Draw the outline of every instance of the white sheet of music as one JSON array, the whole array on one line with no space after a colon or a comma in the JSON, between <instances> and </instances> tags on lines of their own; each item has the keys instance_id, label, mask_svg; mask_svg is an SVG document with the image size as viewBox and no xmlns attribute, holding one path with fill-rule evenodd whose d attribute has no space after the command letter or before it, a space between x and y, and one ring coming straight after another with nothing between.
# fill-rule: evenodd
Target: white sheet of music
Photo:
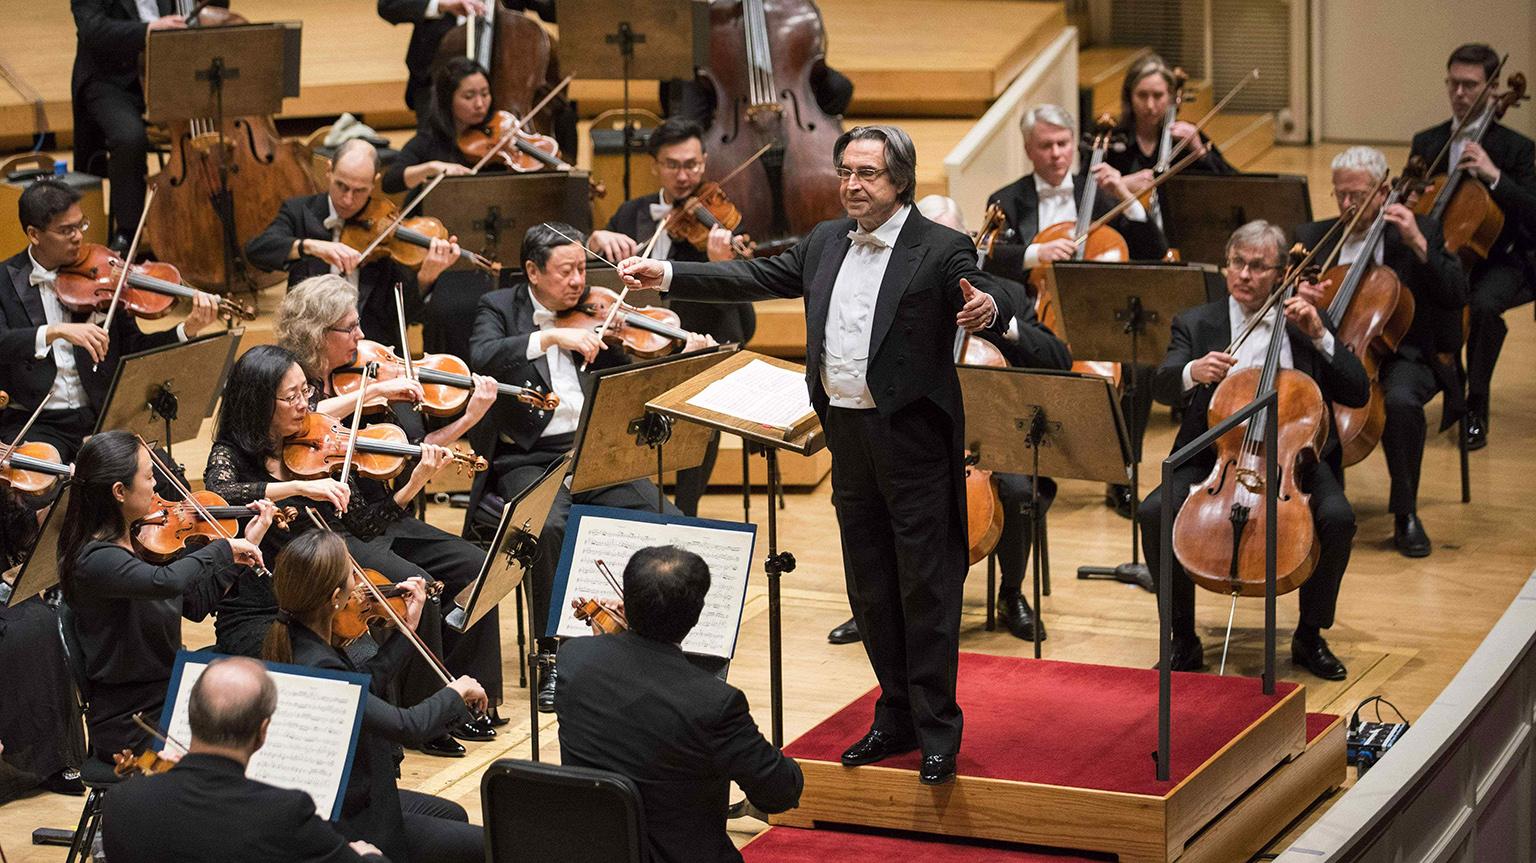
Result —
<instances>
[{"instance_id":1,"label":"white sheet of music","mask_svg":"<svg viewBox=\"0 0 1536 863\"><path fill-rule=\"evenodd\" d=\"M775 428L789 429L813 411L802 373L755 359L740 368L711 383L686 402L691 405Z\"/></svg>"},{"instance_id":2,"label":"white sheet of music","mask_svg":"<svg viewBox=\"0 0 1536 863\"><path fill-rule=\"evenodd\" d=\"M754 525L736 525L728 529L581 514L569 560L569 574L557 607L559 615L558 637L579 637L592 635L588 625L572 616L571 602L575 597L618 598L596 566L596 560L603 560L616 579L622 582L624 568L635 551L651 546L674 545L697 553L709 566L711 583L699 621L680 646L685 652L731 659L740 625L756 529ZM582 507L572 507L573 522Z\"/></svg>"},{"instance_id":3,"label":"white sheet of music","mask_svg":"<svg viewBox=\"0 0 1536 863\"><path fill-rule=\"evenodd\" d=\"M275 786L306 791L314 801L316 810L323 818L339 815L339 802L359 725L359 706L368 689L353 681L278 670L269 665L269 672L277 688L278 701L264 746L254 754L245 773L249 778ZM168 737L185 744L192 739L187 714L191 689L209 662L205 660L186 659L174 699ZM166 746L166 751L180 753L176 746Z\"/></svg>"}]
</instances>

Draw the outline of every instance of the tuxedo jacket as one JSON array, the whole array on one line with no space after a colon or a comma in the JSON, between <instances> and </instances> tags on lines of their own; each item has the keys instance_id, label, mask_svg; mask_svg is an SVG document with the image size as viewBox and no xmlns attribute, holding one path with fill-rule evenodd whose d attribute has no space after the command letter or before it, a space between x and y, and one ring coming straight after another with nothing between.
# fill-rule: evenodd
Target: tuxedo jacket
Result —
<instances>
[{"instance_id":1,"label":"tuxedo jacket","mask_svg":"<svg viewBox=\"0 0 1536 863\"><path fill-rule=\"evenodd\" d=\"M37 328L47 323L39 290L29 282L33 264L24 250L5 261L0 289L0 361L5 367L3 388L10 395L14 408L33 409L47 396L57 372L51 349L41 360L34 357ZM120 313L113 316L108 355L93 371L93 361L85 349L73 346L76 366L90 406L97 414L103 406L117 365L124 355L176 343L177 337L174 329L148 334L142 332L132 314ZM89 313L72 314L66 309L67 320L84 321L91 319Z\"/></svg>"},{"instance_id":2,"label":"tuxedo jacket","mask_svg":"<svg viewBox=\"0 0 1536 863\"><path fill-rule=\"evenodd\" d=\"M423 88L430 92L432 67L442 38L458 24L454 15L444 15L431 19L425 17L428 0L377 0L377 13L391 24L414 24L405 59L408 72L408 79L405 91L405 100L408 107L417 112L426 111L430 106L415 104L417 92Z\"/></svg>"},{"instance_id":3,"label":"tuxedo jacket","mask_svg":"<svg viewBox=\"0 0 1536 863\"><path fill-rule=\"evenodd\" d=\"M1022 277L1024 256L1028 245L1044 226L1040 225L1038 213L1039 198L1033 174L1027 174L1018 180L994 192L987 202L999 204L1006 218L1006 225L985 265L988 271L1007 278L1017 279ZM1131 260L1159 260L1166 254L1168 246L1161 230L1149 220L1138 222L1127 219L1122 213L1108 224L1124 236ZM1095 196L1093 218L1098 219L1117 204L1100 190ZM1085 171L1074 176L1073 193L1075 202L1080 207L1087 182L1092 182Z\"/></svg>"},{"instance_id":4,"label":"tuxedo jacket","mask_svg":"<svg viewBox=\"0 0 1536 863\"><path fill-rule=\"evenodd\" d=\"M679 648L630 632L569 640L561 647L556 706L562 764L614 771L632 780L641 793L649 860L653 863L721 863L743 859L725 832L729 784L735 781L755 807L773 814L796 806L804 783L800 767L766 740L752 719L745 696L738 689L690 663Z\"/></svg>"},{"instance_id":5,"label":"tuxedo jacket","mask_svg":"<svg viewBox=\"0 0 1536 863\"><path fill-rule=\"evenodd\" d=\"M291 198L283 203L274 219L264 231L251 239L245 248L247 260L265 270L287 269L289 286L311 277L330 273L330 264L308 254L292 261L286 260L294 242L301 239L330 241L333 232L324 225L330 211L326 192ZM358 284L360 323L366 338L400 348L398 317L393 297L393 286L397 281L403 283L407 321L413 323L419 320L424 306L415 271L385 258L364 265L359 272Z\"/></svg>"},{"instance_id":6,"label":"tuxedo jacket","mask_svg":"<svg viewBox=\"0 0 1536 863\"><path fill-rule=\"evenodd\" d=\"M1183 390L1182 376L1185 365L1213 351L1225 351L1232 341L1228 299L1223 299L1184 311L1174 317L1168 352L1152 377L1153 395L1161 403L1183 407L1183 418L1172 449L1176 451L1209 429L1207 413L1216 386L1197 383L1188 393ZM1370 395L1370 380L1361 362L1342 342L1336 340L1334 354L1331 361L1314 348L1309 338L1287 322L1286 334L1290 341L1294 369L1308 375L1317 383L1329 412L1329 433L1320 456L1340 472L1337 436L1331 405L1336 402L1352 408L1366 405ZM1209 471L1215 464L1215 449L1209 448L1185 466L1190 470Z\"/></svg>"},{"instance_id":7,"label":"tuxedo jacket","mask_svg":"<svg viewBox=\"0 0 1536 863\"><path fill-rule=\"evenodd\" d=\"M1513 130L1496 122L1489 127L1481 143L1490 159L1501 172L1501 179L1489 193L1505 215L1505 224L1490 258L1505 258L1536 252L1536 142ZM1428 166L1441 152L1451 135L1451 120L1414 134L1409 154L1420 156ZM1437 172L1445 172L1446 166L1443 162L1433 168Z\"/></svg>"},{"instance_id":8,"label":"tuxedo jacket","mask_svg":"<svg viewBox=\"0 0 1536 863\"><path fill-rule=\"evenodd\" d=\"M77 47L72 76L72 92L78 96L86 84L98 81L105 82L122 89L136 89L139 84L139 67L146 43L147 22L140 20L136 0L71 0L71 8L77 31ZM176 14L176 0L157 0L160 13L164 15ZM228 0L213 0L210 5L224 7L229 5Z\"/></svg>"},{"instance_id":9,"label":"tuxedo jacket","mask_svg":"<svg viewBox=\"0 0 1536 863\"><path fill-rule=\"evenodd\" d=\"M279 788L246 777L243 765L222 756L194 753L185 755L172 771L152 776L138 777L114 785L105 804L102 841L111 860L123 863L152 863L173 860L189 863L268 863L279 860L297 863L349 863L353 861L388 863L388 858L377 854L359 856L335 827L317 815L312 798L304 791Z\"/></svg>"}]
</instances>

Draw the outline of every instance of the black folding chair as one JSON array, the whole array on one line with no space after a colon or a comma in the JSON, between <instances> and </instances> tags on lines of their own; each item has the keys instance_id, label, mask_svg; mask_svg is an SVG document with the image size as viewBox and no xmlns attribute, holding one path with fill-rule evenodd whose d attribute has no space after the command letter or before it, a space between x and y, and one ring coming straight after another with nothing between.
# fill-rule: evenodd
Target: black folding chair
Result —
<instances>
[{"instance_id":1,"label":"black folding chair","mask_svg":"<svg viewBox=\"0 0 1536 863\"><path fill-rule=\"evenodd\" d=\"M489 863L541 863L579 859L585 863L641 863L646 859L641 797L629 779L608 771L503 758L490 766L482 779L481 794Z\"/></svg>"}]
</instances>

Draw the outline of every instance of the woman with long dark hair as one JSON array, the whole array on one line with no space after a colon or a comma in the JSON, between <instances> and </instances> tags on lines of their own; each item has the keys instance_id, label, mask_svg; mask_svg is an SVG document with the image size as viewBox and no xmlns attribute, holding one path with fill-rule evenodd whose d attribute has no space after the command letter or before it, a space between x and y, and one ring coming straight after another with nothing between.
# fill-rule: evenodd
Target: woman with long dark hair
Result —
<instances>
[{"instance_id":1,"label":"woman with long dark hair","mask_svg":"<svg viewBox=\"0 0 1536 863\"><path fill-rule=\"evenodd\" d=\"M140 711L155 717L163 703L177 651L181 648L181 617L196 621L206 618L235 579L237 566L262 564L260 544L276 511L269 500L248 501L256 514L239 537L212 542L163 566L142 560L132 541L131 525L155 509L155 484L149 451L137 437L125 431L107 431L89 438L78 453L58 545L58 570L65 601L73 613L88 682L86 719L92 755L106 762L123 749L139 750L149 739L131 720Z\"/></svg>"},{"instance_id":2,"label":"woman with long dark hair","mask_svg":"<svg viewBox=\"0 0 1536 863\"><path fill-rule=\"evenodd\" d=\"M382 187L386 193L394 194L415 187L441 173L452 175L467 174L475 160L464 155L458 146L458 138L464 131L484 124L492 110L490 80L479 62L460 56L445 62L434 72L429 117L422 130L402 148L399 159L382 175Z\"/></svg>"},{"instance_id":3,"label":"woman with long dark hair","mask_svg":"<svg viewBox=\"0 0 1536 863\"><path fill-rule=\"evenodd\" d=\"M398 788L392 744L419 746L486 707L486 692L474 678L461 676L409 708L395 707L379 696L413 655L409 641L399 634L389 638L375 655L360 666L332 644L333 618L356 588L345 541L337 534L312 530L290 542L276 558L272 585L279 608L262 642L261 657L269 661L369 674L373 683L365 705L362 729L337 828L349 839L361 839L376 845L392 860L483 861L484 845L482 828L469 824L463 807L441 798ZM406 624L415 629L428 602L422 579L412 578L400 584L405 590Z\"/></svg>"}]
</instances>

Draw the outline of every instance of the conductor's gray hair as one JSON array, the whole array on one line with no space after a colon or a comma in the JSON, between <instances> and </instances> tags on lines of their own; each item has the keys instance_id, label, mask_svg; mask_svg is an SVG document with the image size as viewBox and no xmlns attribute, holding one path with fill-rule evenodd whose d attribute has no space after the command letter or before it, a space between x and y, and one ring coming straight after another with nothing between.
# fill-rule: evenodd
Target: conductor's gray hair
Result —
<instances>
[{"instance_id":1,"label":"conductor's gray hair","mask_svg":"<svg viewBox=\"0 0 1536 863\"><path fill-rule=\"evenodd\" d=\"M1369 173L1374 183L1380 183L1389 170L1386 157L1378 150L1370 146L1359 145L1350 147L1335 156L1331 163L1331 170L1360 170Z\"/></svg>"},{"instance_id":2,"label":"conductor's gray hair","mask_svg":"<svg viewBox=\"0 0 1536 863\"><path fill-rule=\"evenodd\" d=\"M1041 123L1060 128L1071 130L1076 128L1074 116L1071 112L1061 106L1045 103L1028 110L1023 115L1020 122L1020 129L1026 138L1032 135L1036 126Z\"/></svg>"},{"instance_id":3,"label":"conductor's gray hair","mask_svg":"<svg viewBox=\"0 0 1536 863\"><path fill-rule=\"evenodd\" d=\"M915 146L907 133L896 125L864 125L854 127L843 133L836 141L833 154L835 167L842 167L842 156L848 144L856 140L874 140L883 142L886 168L898 190L898 201L903 204L912 204L915 198L916 176L915 169L916 161Z\"/></svg>"},{"instance_id":4,"label":"conductor's gray hair","mask_svg":"<svg viewBox=\"0 0 1536 863\"><path fill-rule=\"evenodd\" d=\"M1236 229L1229 238L1225 248L1226 256L1229 260L1234 249L1272 249L1268 259L1276 266L1284 266L1286 237L1284 231L1277 226L1265 220L1260 219L1251 221Z\"/></svg>"}]
</instances>

